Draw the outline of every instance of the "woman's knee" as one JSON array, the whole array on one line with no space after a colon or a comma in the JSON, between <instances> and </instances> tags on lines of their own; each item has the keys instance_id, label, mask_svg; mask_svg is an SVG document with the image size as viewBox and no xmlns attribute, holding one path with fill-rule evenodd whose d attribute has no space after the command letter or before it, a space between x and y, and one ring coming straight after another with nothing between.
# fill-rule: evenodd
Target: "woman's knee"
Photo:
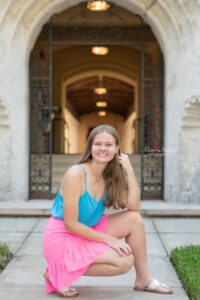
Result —
<instances>
[{"instance_id":1,"label":"woman's knee","mask_svg":"<svg viewBox=\"0 0 200 300\"><path fill-rule=\"evenodd\" d=\"M143 226L144 226L143 220L141 214L139 212L135 211L128 211L127 213L129 214L129 218L131 222L132 223L137 224Z\"/></svg>"},{"instance_id":2,"label":"woman's knee","mask_svg":"<svg viewBox=\"0 0 200 300\"><path fill-rule=\"evenodd\" d=\"M127 256L123 256L119 261L119 265L120 271L121 274L125 274L126 273L130 270L134 263L134 256L132 255L125 255Z\"/></svg>"}]
</instances>

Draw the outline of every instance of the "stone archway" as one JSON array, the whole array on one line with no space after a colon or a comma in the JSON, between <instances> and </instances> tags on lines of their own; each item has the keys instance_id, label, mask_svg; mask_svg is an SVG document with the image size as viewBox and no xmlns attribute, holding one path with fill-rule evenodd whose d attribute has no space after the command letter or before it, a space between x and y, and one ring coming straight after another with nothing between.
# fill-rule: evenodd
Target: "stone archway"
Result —
<instances>
[{"instance_id":1,"label":"stone archway","mask_svg":"<svg viewBox=\"0 0 200 300\"><path fill-rule=\"evenodd\" d=\"M132 154L133 148L130 132L132 126L131 121L136 118L141 121L141 125L138 129L138 152L141 156L141 174L137 176L142 178L141 191L141 197L163 197L163 156L151 157L146 149L154 149L158 146L163 148L163 104L164 100L163 93L163 57L156 39L148 26L142 19L121 7L112 5L108 12L100 14L89 11L85 5L80 4L64 11L50 20L44 27L38 38L31 55L30 74L30 103L31 107L30 132L30 189L31 197L47 197L52 195L51 189L52 159L52 154L65 154L64 145L64 123L68 119L75 139L71 144L71 153L78 153L77 140L79 127L92 127L103 122L116 126L121 135L126 136L122 142L122 150ZM66 100L61 111L56 109L53 125L51 125L52 113L52 107L60 107L60 90L62 74L68 69L71 76L84 69L90 70L94 67L121 71L125 74L137 79L138 83L141 87L141 94L140 101L135 105L134 97L135 93L134 87L125 82L107 78L103 84L107 86L107 116L105 110L99 109L96 104L96 96L93 90L95 86L99 84L99 78L90 78L89 84L82 80L71 86L66 96L71 102ZM95 46L99 43L109 47L109 55L97 58L92 51L91 45ZM83 151L85 141L81 133L80 151ZM103 121L99 113L106 115ZM52 148L52 132L55 137ZM112 17L112 22L105 21ZM133 112L138 109L136 117ZM79 124L79 115L82 119ZM93 115L87 115L93 111ZM145 115L145 125L143 121ZM86 18L82 19L83 14ZM114 119L118 118L117 123Z\"/></svg>"},{"instance_id":2,"label":"stone archway","mask_svg":"<svg viewBox=\"0 0 200 300\"><path fill-rule=\"evenodd\" d=\"M77 0L70 1L62 0L55 1L47 0L43 1L29 0L17 2L13 0L8 3L5 2L1 4L1 24L0 39L1 47L0 60L1 64L0 75L2 86L0 98L4 99L10 113L10 127L5 142L9 144L8 156L4 161L4 149L0 161L1 166L10 171L0 174L1 178L7 177L7 184L1 186L2 193L1 200L7 199L24 200L28 198L28 84L28 64L30 52L40 31L43 24L54 14L80 2ZM198 16L200 12L200 6L199 1L195 0L190 1L189 7L187 2L173 1L170 5L163 0L157 1L147 1L143 2L136 0L119 1L115 0L113 2L128 9L129 10L142 16L150 25L159 42L165 57L166 66L165 79L166 91L165 144L167 153L165 163L165 199L171 201L178 199L179 191L179 167L177 158L179 154L178 145L178 136L180 129L181 116L176 109L177 104L183 112L183 99L188 98L199 92L199 84L197 79L199 74L198 62L200 43L197 39L200 27ZM190 56L190 64L187 65L180 63ZM193 52L192 58L190 54L191 47ZM190 74L195 74L196 81ZM174 61L176 61L176 68L174 68ZM190 49L186 46L190 43ZM13 15L18 16L13 19ZM12 139L12 143L8 142Z\"/></svg>"},{"instance_id":3,"label":"stone archway","mask_svg":"<svg viewBox=\"0 0 200 300\"><path fill-rule=\"evenodd\" d=\"M87 67L88 71L81 72L80 74L79 70L76 75L72 76L68 76L68 74L66 71L63 75L63 79L62 90L61 94L62 102L63 104L65 101L65 95L67 86L74 83L75 82L85 78L96 76L112 78L117 79L123 82L125 82L129 84L134 87L134 91L135 91L133 100L135 107L135 112L133 117L137 119L138 118L139 118L140 113L138 100L139 102L139 79L138 77L136 81L136 75L134 80L131 76L128 76L119 71L121 70L120 69L116 70L112 70L108 71L109 70L101 68L99 69L94 68L96 69L90 68L89 66ZM120 136L120 139L123 146L123 141L130 140L130 133L127 129L123 131L125 135ZM80 136L82 136L82 143L80 143L80 147L79 148L81 153L87 138L87 134L82 134L81 132ZM139 144L140 134L139 130L135 133L135 138L138 142L138 146L136 150L135 149L135 153L139 153ZM116 115L110 114L114 117L112 118L120 117ZM107 121L105 122L109 122L109 118L105 120ZM126 128L128 127L129 130L129 127L126 123ZM111 124L115 127L117 125ZM88 117L91 118L91 115ZM87 130L88 132L88 127Z\"/></svg>"},{"instance_id":4,"label":"stone archway","mask_svg":"<svg viewBox=\"0 0 200 300\"><path fill-rule=\"evenodd\" d=\"M135 100L134 100L136 112L136 118L139 118L140 110L139 104L140 84L140 79L137 75L137 72L133 70L128 73L128 66L123 66L117 65L119 66L114 66L113 61L109 71L108 68L109 64L104 65L104 64L95 65L86 60L86 61L77 68L74 70L73 65L69 66L67 71L62 74L62 80L61 78L62 83L61 94L62 104L64 107L66 88L66 86L84 78L92 76L105 76L123 81L128 83L133 86L135 91L134 96ZM139 129L136 135L136 139L139 141L140 135ZM139 142L138 143L137 152L135 153L139 153ZM124 138L125 140L127 137L127 133ZM57 90L57 97L59 94ZM126 73L123 71L126 70Z\"/></svg>"}]
</instances>

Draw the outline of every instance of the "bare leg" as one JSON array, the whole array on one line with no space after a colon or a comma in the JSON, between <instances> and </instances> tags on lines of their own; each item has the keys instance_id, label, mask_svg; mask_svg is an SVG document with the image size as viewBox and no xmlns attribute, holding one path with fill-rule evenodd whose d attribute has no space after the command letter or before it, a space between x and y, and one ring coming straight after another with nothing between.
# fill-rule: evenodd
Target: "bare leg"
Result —
<instances>
[{"instance_id":1,"label":"bare leg","mask_svg":"<svg viewBox=\"0 0 200 300\"><path fill-rule=\"evenodd\" d=\"M116 275L123 274L129 271L129 269L133 266L134 260L134 259L133 255L124 255L123 257L118 254L114 249L110 248L88 267L87 271L83 274L86 276L112 276Z\"/></svg>"},{"instance_id":2,"label":"bare leg","mask_svg":"<svg viewBox=\"0 0 200 300\"><path fill-rule=\"evenodd\" d=\"M108 234L109 234L117 238L121 238L125 237L127 242L131 247L135 259L135 263L134 263L136 271L136 283L139 282L146 284L146 282L151 283L152 277L149 272L147 264L146 242L144 226L142 219L139 213L130 211L126 211L109 216L108 227Z\"/></svg>"},{"instance_id":3,"label":"bare leg","mask_svg":"<svg viewBox=\"0 0 200 300\"><path fill-rule=\"evenodd\" d=\"M153 278L148 269L147 260L145 231L143 221L141 216L138 212L128 211L117 213L109 216L108 225L108 229L107 233L117 238L121 238L125 237L127 242L130 246L132 250L135 261L136 277L135 286L140 287L145 287L149 285ZM166 291L170 289L159 286L158 291Z\"/></svg>"},{"instance_id":4,"label":"bare leg","mask_svg":"<svg viewBox=\"0 0 200 300\"><path fill-rule=\"evenodd\" d=\"M132 250L133 254L128 256L124 254L123 258L112 248L108 250L102 255L93 263L88 268L84 275L91 276L108 276L122 274L127 272L131 267L134 263L136 271L136 277L135 286L138 288L142 288L147 287L153 278L148 269L147 261L146 244L146 240L144 226L143 221L141 216L138 212L128 211L124 211L109 216L107 233L117 238L121 238L125 237L127 242L130 246ZM169 292L171 289L167 287L159 286L155 290L162 292Z\"/></svg>"}]
</instances>

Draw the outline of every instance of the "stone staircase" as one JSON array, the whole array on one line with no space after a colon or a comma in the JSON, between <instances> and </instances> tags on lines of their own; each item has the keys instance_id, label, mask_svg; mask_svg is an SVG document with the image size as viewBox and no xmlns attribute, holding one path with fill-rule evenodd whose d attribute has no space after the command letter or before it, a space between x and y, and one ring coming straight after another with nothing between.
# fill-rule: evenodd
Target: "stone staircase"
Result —
<instances>
[{"instance_id":1,"label":"stone staircase","mask_svg":"<svg viewBox=\"0 0 200 300\"><path fill-rule=\"evenodd\" d=\"M58 188L60 187L60 183L62 179L63 176L67 170L67 169L71 167L72 165L77 164L81 157L81 155L79 154L53 154L52 157L52 192L53 194L57 194Z\"/></svg>"},{"instance_id":2,"label":"stone staircase","mask_svg":"<svg viewBox=\"0 0 200 300\"><path fill-rule=\"evenodd\" d=\"M81 156L82 155L76 154L65 155L59 154L53 154L52 159L52 194L56 194L63 176L67 169L71 166L75 164L80 160ZM137 181L140 187L141 175L141 157L138 153L138 155L129 155L129 158L134 169Z\"/></svg>"}]
</instances>

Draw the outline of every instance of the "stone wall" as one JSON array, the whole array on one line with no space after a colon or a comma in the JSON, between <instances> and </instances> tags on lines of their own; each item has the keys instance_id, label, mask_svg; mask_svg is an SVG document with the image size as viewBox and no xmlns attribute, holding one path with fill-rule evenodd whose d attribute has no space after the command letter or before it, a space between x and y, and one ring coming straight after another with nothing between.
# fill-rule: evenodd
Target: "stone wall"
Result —
<instances>
[{"instance_id":1,"label":"stone wall","mask_svg":"<svg viewBox=\"0 0 200 300\"><path fill-rule=\"evenodd\" d=\"M200 96L195 96L186 100L185 105L184 115L182 119L182 122L179 141L180 143L179 170L180 184L180 202L187 203L200 203Z\"/></svg>"},{"instance_id":2,"label":"stone wall","mask_svg":"<svg viewBox=\"0 0 200 300\"><path fill-rule=\"evenodd\" d=\"M0 187L1 193L5 193L3 192L8 191L11 189L10 178L11 180L11 168L10 161L12 158L11 151L11 147L10 126L10 122L9 113L5 103L1 98L0 100L0 157L1 161L0 172ZM2 195L2 200L6 200L6 196Z\"/></svg>"}]
</instances>

